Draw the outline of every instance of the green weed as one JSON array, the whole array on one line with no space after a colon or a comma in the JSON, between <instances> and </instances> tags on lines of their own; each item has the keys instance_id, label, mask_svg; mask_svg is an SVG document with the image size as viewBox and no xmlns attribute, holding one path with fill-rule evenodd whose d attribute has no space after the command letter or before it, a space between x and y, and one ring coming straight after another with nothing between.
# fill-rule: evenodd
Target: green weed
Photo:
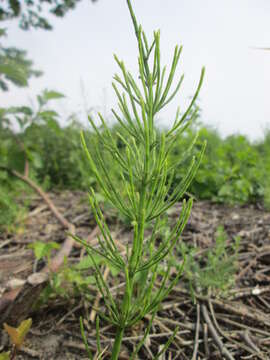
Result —
<instances>
[{"instance_id":1,"label":"green weed","mask_svg":"<svg viewBox=\"0 0 270 360\"><path fill-rule=\"evenodd\" d=\"M204 69L202 71L198 87L186 111L182 115L178 110L173 126L167 131L162 133L156 130L155 121L156 114L175 97L181 87L183 76L179 79L172 90L172 86L182 49L176 45L171 66L166 77L166 67L161 67L160 52L160 32L156 31L150 43L136 19L130 0L127 1L138 45L139 83L130 73L123 62L115 55L115 60L119 67L122 76L115 75L113 85L119 104L119 112L112 110L121 130L116 132L117 139L112 134L101 114L99 114L100 128L90 115L89 120L96 135L95 147L89 149L86 142L87 137L82 134L82 141L88 161L91 176L94 175L96 181L106 198L129 222L132 227L133 239L131 244L127 245L126 255L121 254L117 248L96 198L94 189L90 188L89 201L94 215L101 232L99 239L100 249L94 248L81 238L73 237L85 247L95 266L96 285L103 298L107 309L106 314L100 312L99 316L116 327L111 359L116 360L119 356L123 336L127 328L135 325L148 314L152 314L152 321L161 303L178 281L182 273L181 268L174 279L170 279L170 264L167 264L159 289L154 292L154 286L158 271L158 265L164 261L177 243L191 212L192 200L183 201L182 211L175 226L160 243L157 238L162 219L168 209L182 199L196 172L202 158L205 147L205 142L197 155L193 157L185 168L185 173L181 181L170 191L175 168L169 161L168 156L174 146L176 138L180 136L197 114L197 110L194 105L203 81ZM125 280L125 288L123 297L114 299L98 265L93 257L94 253L100 255L121 273ZM152 234L147 240L145 237L145 230L149 225L153 226ZM108 161L118 168L117 174L108 171ZM172 335L156 358L162 355L173 339ZM131 357L135 358L143 342L140 342ZM144 340L150 331L151 325L146 330ZM92 356L86 343L86 348L91 359ZM82 327L83 338L85 339L84 332ZM101 348L98 355L101 356Z\"/></svg>"},{"instance_id":2,"label":"green weed","mask_svg":"<svg viewBox=\"0 0 270 360\"><path fill-rule=\"evenodd\" d=\"M185 272L186 276L189 281L191 290L193 292L199 291L204 294L212 293L225 295L228 290L234 285L235 275L237 268L237 261L240 238L235 236L234 243L230 246L227 245L227 235L222 226L219 226L217 230L214 246L208 249L204 255L197 258L195 256L198 249L194 248L190 248L183 244L180 245L180 253L187 258Z\"/></svg>"}]
</instances>

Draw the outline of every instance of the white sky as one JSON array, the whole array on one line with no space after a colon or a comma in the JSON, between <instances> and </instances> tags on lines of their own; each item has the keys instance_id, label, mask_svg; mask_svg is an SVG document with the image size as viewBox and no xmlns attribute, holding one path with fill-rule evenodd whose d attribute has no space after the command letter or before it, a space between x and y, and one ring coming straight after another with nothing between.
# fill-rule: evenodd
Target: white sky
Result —
<instances>
[{"instance_id":1,"label":"white sky","mask_svg":"<svg viewBox=\"0 0 270 360\"><path fill-rule=\"evenodd\" d=\"M138 20L143 26L147 34L151 35L152 31L159 28L161 32L161 55L165 63L170 61L176 43L184 45L179 74L186 74L181 94L168 110L161 114L162 122L168 124L172 121L177 105L183 106L196 87L202 66L206 66L206 76L200 96L203 122L218 128L222 135L240 132L248 135L253 139L261 137L266 126L270 126L270 52L253 50L253 46L270 47L270 0L133 0L134 7ZM137 47L125 0L100 0L94 4L86 0L82 0L75 10L62 19L52 18L53 31L23 31L18 29L17 22L13 21L8 27L8 37L4 45L26 49L30 58L34 60L36 68L43 70L44 74L41 78L31 80L29 88L23 89L14 88L2 97L5 105L14 104L19 105L34 99L37 94L45 88L61 91L66 95L66 99L62 100L58 108L65 119L72 111L78 113L81 119L85 121L85 110L93 107L103 111L108 116L110 109L116 102L111 86L112 77L118 69L113 60L113 53L117 54L131 71L136 73Z\"/></svg>"}]
</instances>

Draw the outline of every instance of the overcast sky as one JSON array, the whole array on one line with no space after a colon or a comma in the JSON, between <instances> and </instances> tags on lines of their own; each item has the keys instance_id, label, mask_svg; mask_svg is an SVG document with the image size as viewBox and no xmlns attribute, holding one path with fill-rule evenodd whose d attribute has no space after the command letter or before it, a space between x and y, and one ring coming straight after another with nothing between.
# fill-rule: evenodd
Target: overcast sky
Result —
<instances>
[{"instance_id":1,"label":"overcast sky","mask_svg":"<svg viewBox=\"0 0 270 360\"><path fill-rule=\"evenodd\" d=\"M270 125L270 52L255 50L251 47L270 47L270 0L133 0L135 11L147 34L151 35L153 30L161 29L161 55L164 63L170 62L175 44L183 44L182 58L179 70L179 77L183 72L185 76L181 94L171 106L160 115L160 121L166 124L171 123L177 106L183 107L196 88L202 66L206 66L206 76L200 96L203 123L214 126L224 135L239 132L246 134L253 139L261 137L265 127ZM111 108L116 102L111 86L112 77L118 69L113 60L113 53L117 54L131 71L136 73L137 47L125 0L100 0L94 4L86 0L82 0L75 10L62 19L52 18L53 31L20 31L15 20L8 27L8 37L5 41L5 45L14 46L27 50L30 58L34 60L35 67L45 72L40 79L32 79L27 89L13 89L1 98L7 104L20 104L31 101L44 88L53 89L63 92L67 97L58 105L64 120L72 111L77 113L84 122L86 110L90 108L101 109L108 117Z\"/></svg>"}]
</instances>

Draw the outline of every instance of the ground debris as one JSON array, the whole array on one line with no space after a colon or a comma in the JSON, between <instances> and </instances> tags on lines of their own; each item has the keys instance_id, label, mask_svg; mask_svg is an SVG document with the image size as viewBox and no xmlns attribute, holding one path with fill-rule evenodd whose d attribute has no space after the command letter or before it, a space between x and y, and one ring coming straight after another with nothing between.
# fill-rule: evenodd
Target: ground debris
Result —
<instances>
[{"instance_id":1,"label":"ground debris","mask_svg":"<svg viewBox=\"0 0 270 360\"><path fill-rule=\"evenodd\" d=\"M198 248L198 257L214 245L218 227L223 226L228 238L228 247L238 235L241 239L239 251L238 268L234 287L229 290L224 298L211 293L203 294L199 291L194 293L192 298L184 280L175 288L161 308L153 324L152 330L145 346L140 353L140 359L152 359L161 345L165 343L175 327L179 325L179 330L164 359L244 359L270 359L270 213L254 206L232 207L206 202L195 202L190 219L184 232L182 241ZM83 315L90 346L94 351L96 347L95 336L95 326L90 320L91 302L81 297L71 298L54 298L40 308L34 309L32 314L33 326L18 359L53 359L57 360L68 359L86 359L79 328L79 316ZM0 298L5 291L14 289L38 270L42 261L37 263L28 245L34 241L62 243L66 237L66 232L37 195L31 202L31 210L20 225L20 232L13 234L0 234ZM50 198L69 222L75 225L77 235L86 239L96 226L88 206L86 193L78 192L50 193ZM147 323L147 318L125 335L122 359L128 359L128 354L139 339ZM118 221L115 213L109 211L108 221L120 247L130 240L130 232ZM101 347L110 349L114 329L101 321ZM70 256L70 262L74 263L84 254L82 248L74 247ZM112 292L122 292L121 282L115 285L113 276L109 276L109 282ZM179 214L181 205L177 205L169 214L170 221L174 222ZM7 348L7 340L2 331L0 339L0 351ZM94 290L90 290L93 302L97 298ZM108 349L107 358L111 357ZM102 301L98 305L104 307Z\"/></svg>"}]
</instances>

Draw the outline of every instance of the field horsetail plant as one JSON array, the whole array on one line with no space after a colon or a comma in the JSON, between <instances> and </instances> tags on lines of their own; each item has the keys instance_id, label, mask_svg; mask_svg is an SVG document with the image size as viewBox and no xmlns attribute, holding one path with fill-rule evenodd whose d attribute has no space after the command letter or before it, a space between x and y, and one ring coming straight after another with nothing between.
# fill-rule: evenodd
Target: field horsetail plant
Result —
<instances>
[{"instance_id":1,"label":"field horsetail plant","mask_svg":"<svg viewBox=\"0 0 270 360\"><path fill-rule=\"evenodd\" d=\"M143 336L130 358L135 359L150 331L154 317L162 302L173 288L180 278L183 268L172 277L170 273L170 262L165 260L177 243L188 219L192 205L192 199L182 201L182 209L177 222L168 236L161 240L157 238L163 214L183 197L197 170L204 152L205 143L197 156L192 159L185 176L172 191L170 184L177 164L168 164L168 157L177 136L182 133L196 115L195 103L204 78L204 68L202 71L197 89L186 111L182 113L178 110L172 128L165 133L157 131L154 120L158 112L162 109L177 95L183 80L183 75L171 90L182 48L175 46L172 63L168 75L166 75L166 67L161 68L160 51L160 31L155 32L151 44L138 23L132 8L131 1L126 0L134 28L138 45L138 62L139 74L134 78L122 62L114 55L122 76L115 75L113 87L117 96L120 112L111 110L119 124L118 138L123 145L121 150L101 114L98 114L102 126L97 126L91 116L89 120L98 138L97 145L89 150L82 134L82 143L88 159L90 168L103 192L110 202L132 224L132 243L128 245L125 254L119 251L114 241L94 193L90 188L89 201L101 234L98 248L94 248L79 237L75 239L85 246L85 247L95 266L95 276L98 289L102 295L107 310L106 314L100 313L100 317L116 327L115 335L111 356L112 360L118 359L125 330L142 320L146 315L150 315L150 320ZM95 262L95 254L102 256L107 263L116 268L125 277L125 288L123 296L113 297L99 267ZM117 165L119 177L116 183L111 174L107 172L106 162L108 158ZM168 341L156 356L156 360L168 348L177 330L177 328ZM102 358L102 351L99 338L99 320L97 320L97 347L99 354L98 358ZM92 357L86 338L81 320L81 328L86 349L90 359ZM162 274L158 273L158 267L161 263L167 269ZM151 236L146 237L145 228L151 228ZM157 277L162 277L158 289L155 285Z\"/></svg>"}]
</instances>

